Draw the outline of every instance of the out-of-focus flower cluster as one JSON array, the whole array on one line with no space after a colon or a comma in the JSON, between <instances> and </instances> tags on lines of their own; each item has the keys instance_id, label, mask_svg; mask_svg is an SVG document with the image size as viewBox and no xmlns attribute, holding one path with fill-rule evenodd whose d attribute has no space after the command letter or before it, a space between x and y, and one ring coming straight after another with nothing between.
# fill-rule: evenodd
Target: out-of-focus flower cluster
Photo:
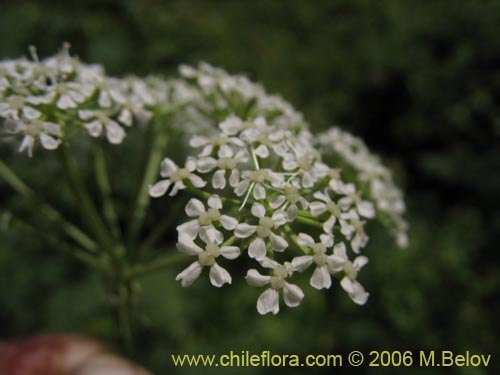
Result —
<instances>
[{"instance_id":1,"label":"out-of-focus flower cluster","mask_svg":"<svg viewBox=\"0 0 500 375\"><path fill-rule=\"evenodd\" d=\"M150 197L176 196L181 191L192 196L185 208L188 220L178 226L177 250L194 257L195 261L178 275L177 279L185 287L196 281L208 266L210 282L218 288L233 281L227 263L245 255L253 264L245 274L250 286L265 287L257 302L257 310L262 314L279 312L280 292L289 307L299 306L304 297L304 291L292 281L297 273L307 273L312 288L327 289L335 285L335 279L355 303L364 305L369 295L358 280L358 273L369 259L360 253L370 240L365 230L366 223L377 218L386 226L401 248L407 245L407 225L402 216L405 210L401 192L394 184L391 174L358 138L336 128L314 137L302 115L280 97L266 93L264 89L244 76L235 76L202 62L198 67L182 65L180 69L181 78L168 80L156 77L119 79L106 77L101 66L84 64L70 56L66 47L58 54L41 62L33 51L32 60L20 59L0 62L0 117L4 119L6 134L22 136L20 150L27 150L30 155L37 141L46 149L56 149L72 129L81 128L94 138L104 134L110 143L120 144L125 136L125 128L135 123L161 126L156 117L168 110L171 115L168 128L184 135L190 151L185 161L166 157L161 164L161 179L149 188Z\"/></svg>"}]
</instances>

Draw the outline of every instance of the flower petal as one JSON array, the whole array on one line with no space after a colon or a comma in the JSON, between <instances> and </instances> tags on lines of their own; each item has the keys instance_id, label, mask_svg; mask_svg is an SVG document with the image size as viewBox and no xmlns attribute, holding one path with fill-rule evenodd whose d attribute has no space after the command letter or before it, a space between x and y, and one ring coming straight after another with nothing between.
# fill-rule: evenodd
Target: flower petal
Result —
<instances>
[{"instance_id":1,"label":"flower petal","mask_svg":"<svg viewBox=\"0 0 500 375\"><path fill-rule=\"evenodd\" d=\"M220 221L223 227L227 230L234 230L238 223L237 219L234 218L227 215L223 215L220 217Z\"/></svg>"},{"instance_id":2,"label":"flower petal","mask_svg":"<svg viewBox=\"0 0 500 375\"><path fill-rule=\"evenodd\" d=\"M297 243L301 246L309 247L311 248L314 246L315 242L313 238L309 235L304 233L299 233L299 234L297 237Z\"/></svg>"},{"instance_id":3,"label":"flower petal","mask_svg":"<svg viewBox=\"0 0 500 375\"><path fill-rule=\"evenodd\" d=\"M180 236L179 241L177 244L177 248L179 251L192 256L196 256L204 250L197 245L196 245L190 237L186 236Z\"/></svg>"},{"instance_id":4,"label":"flower petal","mask_svg":"<svg viewBox=\"0 0 500 375\"><path fill-rule=\"evenodd\" d=\"M218 287L220 287L227 283L227 284L231 284L232 283L232 279L230 275L227 270L223 268L216 263L214 263L210 268L210 272L209 274L210 280L213 286Z\"/></svg>"},{"instance_id":5,"label":"flower petal","mask_svg":"<svg viewBox=\"0 0 500 375\"><path fill-rule=\"evenodd\" d=\"M295 271L302 272L308 268L312 263L313 261L313 257L309 255L303 255L305 256L300 256L293 258L292 262L292 266Z\"/></svg>"},{"instance_id":6,"label":"flower petal","mask_svg":"<svg viewBox=\"0 0 500 375\"><path fill-rule=\"evenodd\" d=\"M204 206L203 203L199 200L195 198L191 198L187 204L185 208L185 211L188 216L193 217L197 217L199 216L206 211Z\"/></svg>"},{"instance_id":7,"label":"flower petal","mask_svg":"<svg viewBox=\"0 0 500 375\"><path fill-rule=\"evenodd\" d=\"M269 288L260 295L257 302L257 310L259 314L264 315L271 312L275 316L279 311L279 294L277 290Z\"/></svg>"},{"instance_id":8,"label":"flower petal","mask_svg":"<svg viewBox=\"0 0 500 375\"><path fill-rule=\"evenodd\" d=\"M220 210L221 208L222 210L222 202L219 196L217 195L212 195L208 200L208 206L214 209Z\"/></svg>"},{"instance_id":9,"label":"flower petal","mask_svg":"<svg viewBox=\"0 0 500 375\"><path fill-rule=\"evenodd\" d=\"M203 268L200 263L198 261L194 262L184 270L176 276L176 281L180 280L183 287L187 287L191 285L197 280L200 275Z\"/></svg>"},{"instance_id":10,"label":"flower petal","mask_svg":"<svg viewBox=\"0 0 500 375\"><path fill-rule=\"evenodd\" d=\"M165 194L169 187L171 183L169 179L165 179L167 180L161 180L149 188L149 195L152 197L159 197Z\"/></svg>"},{"instance_id":11,"label":"flower petal","mask_svg":"<svg viewBox=\"0 0 500 375\"><path fill-rule=\"evenodd\" d=\"M331 278L330 274L325 266L321 266L323 267L316 267L310 280L310 285L315 288L318 289L326 289L330 288L331 284Z\"/></svg>"},{"instance_id":12,"label":"flower petal","mask_svg":"<svg viewBox=\"0 0 500 375\"><path fill-rule=\"evenodd\" d=\"M213 188L218 189L224 189L226 185L225 172L226 171L222 169L218 169L214 174L211 181Z\"/></svg>"},{"instance_id":13,"label":"flower petal","mask_svg":"<svg viewBox=\"0 0 500 375\"><path fill-rule=\"evenodd\" d=\"M250 257L257 260L258 261L263 260L266 254L266 247L265 243L263 239L259 237L256 237L250 244L248 249L248 253L249 257Z\"/></svg>"},{"instance_id":14,"label":"flower petal","mask_svg":"<svg viewBox=\"0 0 500 375\"><path fill-rule=\"evenodd\" d=\"M235 231L235 236L239 238L246 238L252 235L256 230L256 226L247 224L248 223L241 223L236 226Z\"/></svg>"},{"instance_id":15,"label":"flower petal","mask_svg":"<svg viewBox=\"0 0 500 375\"><path fill-rule=\"evenodd\" d=\"M229 259L233 259L237 258L240 254L240 249L236 246L224 246L220 248L220 253L224 258Z\"/></svg>"},{"instance_id":16,"label":"flower petal","mask_svg":"<svg viewBox=\"0 0 500 375\"><path fill-rule=\"evenodd\" d=\"M270 276L265 275L261 275L256 269L251 269L247 271L247 274L245 278L248 284L252 286L261 287L269 283L270 281Z\"/></svg>"},{"instance_id":17,"label":"flower petal","mask_svg":"<svg viewBox=\"0 0 500 375\"><path fill-rule=\"evenodd\" d=\"M278 251L279 252L283 251L288 247L288 243L284 238L273 233L271 233L270 236L271 246L274 251Z\"/></svg>"},{"instance_id":18,"label":"flower petal","mask_svg":"<svg viewBox=\"0 0 500 375\"><path fill-rule=\"evenodd\" d=\"M286 305L290 307L295 307L299 305L302 301L304 297L304 294L300 287L294 284L285 283L284 289L283 290L283 294L284 300Z\"/></svg>"},{"instance_id":19,"label":"flower petal","mask_svg":"<svg viewBox=\"0 0 500 375\"><path fill-rule=\"evenodd\" d=\"M260 218L261 218L265 217L266 211L263 205L259 203L255 203L252 205L251 212L255 217Z\"/></svg>"}]
</instances>

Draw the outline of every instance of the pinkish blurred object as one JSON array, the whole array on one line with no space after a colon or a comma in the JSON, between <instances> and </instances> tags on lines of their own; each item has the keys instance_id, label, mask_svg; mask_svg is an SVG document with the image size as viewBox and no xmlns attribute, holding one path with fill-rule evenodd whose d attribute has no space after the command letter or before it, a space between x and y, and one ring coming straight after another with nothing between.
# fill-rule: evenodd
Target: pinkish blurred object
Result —
<instances>
[{"instance_id":1,"label":"pinkish blurred object","mask_svg":"<svg viewBox=\"0 0 500 375\"><path fill-rule=\"evenodd\" d=\"M101 343L88 337L71 334L62 334L60 335L48 335L36 336L26 339L0 343L0 375L151 375L150 373L121 357L112 353Z\"/></svg>"}]
</instances>

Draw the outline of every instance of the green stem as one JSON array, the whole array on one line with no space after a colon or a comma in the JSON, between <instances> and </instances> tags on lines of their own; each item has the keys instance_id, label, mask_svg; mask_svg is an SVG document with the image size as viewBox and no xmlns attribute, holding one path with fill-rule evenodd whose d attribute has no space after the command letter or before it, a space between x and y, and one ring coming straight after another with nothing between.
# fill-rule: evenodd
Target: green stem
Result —
<instances>
[{"instance_id":1,"label":"green stem","mask_svg":"<svg viewBox=\"0 0 500 375\"><path fill-rule=\"evenodd\" d=\"M168 140L165 130L160 129L160 131L153 132L153 136L156 137L147 162L139 189L133 207L128 230L127 242L131 244L135 242L139 232L150 200L148 192L149 187L157 178L164 150Z\"/></svg>"},{"instance_id":2,"label":"green stem","mask_svg":"<svg viewBox=\"0 0 500 375\"><path fill-rule=\"evenodd\" d=\"M134 349L133 342L131 311L132 304L131 297L131 290L130 283L125 281L120 281L117 286L117 290L118 304L117 309L118 329L121 343L125 352L129 356L133 354Z\"/></svg>"},{"instance_id":3,"label":"green stem","mask_svg":"<svg viewBox=\"0 0 500 375\"><path fill-rule=\"evenodd\" d=\"M129 280L133 278L139 277L146 274L167 268L173 265L186 262L191 259L184 254L176 252L172 254L158 258L148 263L144 264L139 264L130 269L125 275L125 278Z\"/></svg>"},{"instance_id":4,"label":"green stem","mask_svg":"<svg viewBox=\"0 0 500 375\"><path fill-rule=\"evenodd\" d=\"M186 187L186 191L190 193L206 200L208 200L213 194L210 193L191 186ZM238 207L241 205L241 201L224 197L220 197L222 203L227 203Z\"/></svg>"},{"instance_id":5,"label":"green stem","mask_svg":"<svg viewBox=\"0 0 500 375\"><path fill-rule=\"evenodd\" d=\"M90 254L66 244L59 239L55 239L49 235L47 231L38 230L33 226L27 223L20 218L16 218L13 222L19 228L32 236L35 233L44 238L49 243L50 247L63 254L68 255L92 268L96 269L104 273L109 273L108 267L98 258L94 255Z\"/></svg>"},{"instance_id":6,"label":"green stem","mask_svg":"<svg viewBox=\"0 0 500 375\"><path fill-rule=\"evenodd\" d=\"M296 221L307 225L310 226L322 229L323 228L323 224L315 219L310 218L299 215L297 215L296 220Z\"/></svg>"},{"instance_id":7,"label":"green stem","mask_svg":"<svg viewBox=\"0 0 500 375\"><path fill-rule=\"evenodd\" d=\"M86 224L94 234L101 248L113 257L114 257L114 247L111 239L107 231L104 223L93 204L90 197L84 187L83 181L81 179L74 161L70 156L64 145L58 148L64 170L64 171L75 197L79 205L81 215Z\"/></svg>"},{"instance_id":8,"label":"green stem","mask_svg":"<svg viewBox=\"0 0 500 375\"><path fill-rule=\"evenodd\" d=\"M86 234L84 232L68 221L56 210L53 207L46 203L41 202L35 195L33 191L5 164L0 160L0 174L11 187L20 195L31 203L33 207L40 207L40 211L50 220L60 226L67 235L78 243L82 247L87 250L93 252L97 252L97 244Z\"/></svg>"},{"instance_id":9,"label":"green stem","mask_svg":"<svg viewBox=\"0 0 500 375\"><path fill-rule=\"evenodd\" d=\"M118 219L112 197L112 191L104 152L100 144L95 144L94 151L94 166L97 184L101 193L103 204L103 213L105 218L110 226L112 235L115 240L119 240L121 238L121 234L118 222Z\"/></svg>"}]
</instances>

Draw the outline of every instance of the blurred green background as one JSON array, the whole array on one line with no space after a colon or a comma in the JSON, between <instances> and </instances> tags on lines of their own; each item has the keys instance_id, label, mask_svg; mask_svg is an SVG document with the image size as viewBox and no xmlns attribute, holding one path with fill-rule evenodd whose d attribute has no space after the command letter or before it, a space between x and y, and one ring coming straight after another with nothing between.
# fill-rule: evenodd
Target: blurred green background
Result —
<instances>
[{"instance_id":1,"label":"blurred green background","mask_svg":"<svg viewBox=\"0 0 500 375\"><path fill-rule=\"evenodd\" d=\"M258 316L254 304L261 291L236 280L232 286L215 291L204 277L187 291L173 280L183 266L143 278L136 330L138 342L135 359L158 373L209 373L208 369L172 368L170 353L221 353L231 350L270 350L276 353L346 353L352 350L450 350L494 355L489 369L453 368L447 374L492 374L500 372L500 280L498 246L500 219L500 1L268 1L220 1L20 0L1 4L0 16L0 58L25 55L29 44L37 45L41 56L53 54L66 40L84 61L104 64L110 75L173 73L179 63L206 61L235 73L245 73L302 110L316 133L335 123L359 136L390 165L408 200L411 247L398 251L384 231L371 227L371 242L365 250L371 261L359 278L372 295L364 307L355 306L337 285L327 292L308 291L300 309L283 309L278 316ZM83 332L112 343L112 323L99 278L67 258L58 257L44 241L3 230L0 234L0 335L2 339L43 332ZM51 182L36 159L13 161L25 176L36 176L46 188ZM411 367L404 374L440 373ZM272 369L244 369L249 373L270 373ZM2 186L0 202L6 205L7 187ZM313 371L331 373L334 369L317 369Z\"/></svg>"}]
</instances>

